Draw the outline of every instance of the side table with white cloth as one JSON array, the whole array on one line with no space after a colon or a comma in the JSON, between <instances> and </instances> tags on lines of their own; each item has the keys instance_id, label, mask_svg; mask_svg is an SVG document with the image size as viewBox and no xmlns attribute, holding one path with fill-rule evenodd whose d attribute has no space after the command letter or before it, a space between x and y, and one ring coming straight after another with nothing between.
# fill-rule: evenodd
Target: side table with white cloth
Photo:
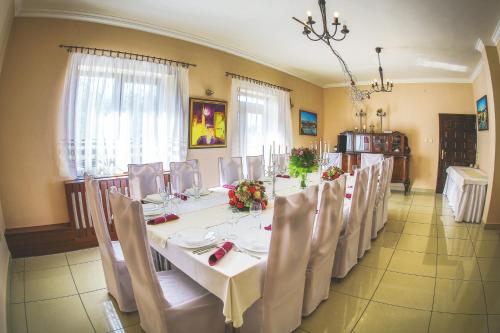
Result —
<instances>
[{"instance_id":1,"label":"side table with white cloth","mask_svg":"<svg viewBox=\"0 0 500 333\"><path fill-rule=\"evenodd\" d=\"M455 221L460 222L464 222L481 223L482 216L485 202L488 182L488 177L486 173L478 169L456 166L451 166L446 170L447 174L447 178L445 184L443 193L447 198L454 214Z\"/></svg>"}]
</instances>

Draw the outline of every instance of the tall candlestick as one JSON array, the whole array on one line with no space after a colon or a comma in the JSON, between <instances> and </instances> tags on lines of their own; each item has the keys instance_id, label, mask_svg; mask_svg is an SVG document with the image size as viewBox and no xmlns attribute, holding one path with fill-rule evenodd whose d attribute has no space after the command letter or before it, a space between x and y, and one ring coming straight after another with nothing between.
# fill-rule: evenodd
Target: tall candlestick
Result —
<instances>
[{"instance_id":1,"label":"tall candlestick","mask_svg":"<svg viewBox=\"0 0 500 333\"><path fill-rule=\"evenodd\" d=\"M281 145L278 145L278 155L280 155L280 154L281 150L280 152Z\"/></svg>"},{"instance_id":2,"label":"tall candlestick","mask_svg":"<svg viewBox=\"0 0 500 333\"><path fill-rule=\"evenodd\" d=\"M270 145L269 154L269 166L273 165L272 164L272 145Z\"/></svg>"}]
</instances>

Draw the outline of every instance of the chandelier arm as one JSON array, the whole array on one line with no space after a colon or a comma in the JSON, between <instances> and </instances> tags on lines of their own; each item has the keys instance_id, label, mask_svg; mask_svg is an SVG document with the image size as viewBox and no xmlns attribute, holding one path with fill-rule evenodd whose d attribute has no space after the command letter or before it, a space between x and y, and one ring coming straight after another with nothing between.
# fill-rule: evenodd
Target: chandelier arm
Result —
<instances>
[{"instance_id":1,"label":"chandelier arm","mask_svg":"<svg viewBox=\"0 0 500 333\"><path fill-rule=\"evenodd\" d=\"M317 37L316 39L311 37L309 36L311 35L306 35L309 40L313 41L317 41L322 40L321 36L319 36L315 34Z\"/></svg>"},{"instance_id":2,"label":"chandelier arm","mask_svg":"<svg viewBox=\"0 0 500 333\"><path fill-rule=\"evenodd\" d=\"M331 39L337 40L333 37L337 34L338 26L339 25L335 25L335 29L333 33L334 34L330 34L328 31L328 38Z\"/></svg>"},{"instance_id":3,"label":"chandelier arm","mask_svg":"<svg viewBox=\"0 0 500 333\"><path fill-rule=\"evenodd\" d=\"M348 34L344 34L342 38L331 38L336 41L341 41L345 39L347 35Z\"/></svg>"}]
</instances>

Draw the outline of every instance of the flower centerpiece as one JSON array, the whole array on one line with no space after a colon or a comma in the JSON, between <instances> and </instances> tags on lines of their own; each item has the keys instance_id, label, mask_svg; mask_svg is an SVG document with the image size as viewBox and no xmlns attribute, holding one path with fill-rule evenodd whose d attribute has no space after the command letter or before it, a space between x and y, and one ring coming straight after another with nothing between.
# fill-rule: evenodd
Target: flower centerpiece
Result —
<instances>
[{"instance_id":1,"label":"flower centerpiece","mask_svg":"<svg viewBox=\"0 0 500 333\"><path fill-rule=\"evenodd\" d=\"M268 199L265 191L266 191L265 187L261 181L245 180L241 180L234 190L230 190L228 193L229 197L229 205L234 208L240 211L248 211L252 202L260 202L263 210L265 209L268 203Z\"/></svg>"},{"instance_id":2,"label":"flower centerpiece","mask_svg":"<svg viewBox=\"0 0 500 333\"><path fill-rule=\"evenodd\" d=\"M305 188L306 184L307 174L316 171L318 167L318 162L317 153L316 149L300 147L301 148L293 148L291 151L289 166L290 175L300 178L301 182L300 183L301 188Z\"/></svg>"},{"instance_id":3,"label":"flower centerpiece","mask_svg":"<svg viewBox=\"0 0 500 333\"><path fill-rule=\"evenodd\" d=\"M343 170L337 167L333 166L331 167L330 167L322 173L322 179L324 180L331 181L336 179L340 177L344 172Z\"/></svg>"}]
</instances>

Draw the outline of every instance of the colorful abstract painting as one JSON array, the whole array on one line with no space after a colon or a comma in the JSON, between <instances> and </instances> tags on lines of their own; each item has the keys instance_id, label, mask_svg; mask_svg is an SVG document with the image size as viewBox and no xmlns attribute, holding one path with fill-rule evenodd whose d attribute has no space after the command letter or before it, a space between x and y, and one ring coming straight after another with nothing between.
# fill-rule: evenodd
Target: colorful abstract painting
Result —
<instances>
[{"instance_id":1,"label":"colorful abstract painting","mask_svg":"<svg viewBox=\"0 0 500 333\"><path fill-rule=\"evenodd\" d=\"M189 149L204 148L211 148L226 147L227 145L226 139L227 121L227 102L194 98L190 98L189 137Z\"/></svg>"}]
</instances>

